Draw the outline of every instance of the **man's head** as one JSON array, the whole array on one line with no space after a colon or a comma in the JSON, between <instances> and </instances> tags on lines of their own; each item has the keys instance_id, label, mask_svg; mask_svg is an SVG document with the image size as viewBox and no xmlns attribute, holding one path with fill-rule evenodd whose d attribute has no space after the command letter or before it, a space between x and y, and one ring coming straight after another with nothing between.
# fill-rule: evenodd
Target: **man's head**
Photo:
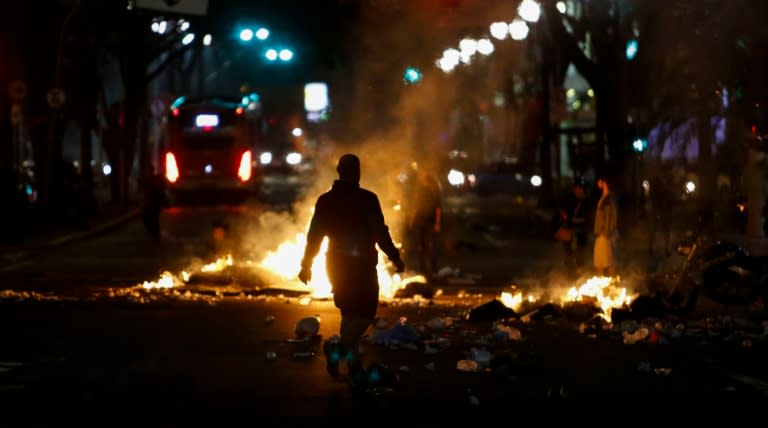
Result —
<instances>
[{"instance_id":1,"label":"man's head","mask_svg":"<svg viewBox=\"0 0 768 428\"><path fill-rule=\"evenodd\" d=\"M596 182L596 184L599 190L604 194L609 192L610 188L608 180L606 177L599 177Z\"/></svg>"},{"instance_id":2,"label":"man's head","mask_svg":"<svg viewBox=\"0 0 768 428\"><path fill-rule=\"evenodd\" d=\"M572 188L573 194L579 199L583 199L585 196L585 190L584 186L582 182L577 180L573 182Z\"/></svg>"},{"instance_id":3,"label":"man's head","mask_svg":"<svg viewBox=\"0 0 768 428\"><path fill-rule=\"evenodd\" d=\"M342 181L358 183L360 179L360 160L356 155L348 153L340 157L336 168L340 180Z\"/></svg>"}]
</instances>

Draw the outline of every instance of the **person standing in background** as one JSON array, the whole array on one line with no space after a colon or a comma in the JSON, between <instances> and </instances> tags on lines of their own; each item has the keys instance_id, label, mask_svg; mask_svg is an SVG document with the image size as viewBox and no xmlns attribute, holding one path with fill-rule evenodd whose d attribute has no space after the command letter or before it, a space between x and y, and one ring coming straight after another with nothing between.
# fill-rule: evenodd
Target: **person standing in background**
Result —
<instances>
[{"instance_id":1,"label":"person standing in background","mask_svg":"<svg viewBox=\"0 0 768 428\"><path fill-rule=\"evenodd\" d=\"M570 190L566 195L560 208L559 213L560 226L567 227L571 232L571 236L569 240L561 242L563 249L566 269L570 272L575 273L583 266L585 260L584 253L587 243L587 233L586 214L588 210L584 185L580 179L575 179L571 186Z\"/></svg>"},{"instance_id":2,"label":"person standing in background","mask_svg":"<svg viewBox=\"0 0 768 428\"><path fill-rule=\"evenodd\" d=\"M599 177L596 183L598 188L601 192L600 198L597 204L594 216L594 231L595 237L593 259L595 269L598 276L608 276L613 277L616 275L615 258L615 253L618 237L618 208L615 196L611 191L611 187L606 177Z\"/></svg>"},{"instance_id":3,"label":"person standing in background","mask_svg":"<svg viewBox=\"0 0 768 428\"><path fill-rule=\"evenodd\" d=\"M407 188L405 198L404 210L405 218L405 230L407 238L406 254L413 254L413 262L423 274L429 277L436 275L438 270L438 235L441 231L442 219L442 211L441 190L439 182L433 175L415 162L411 169L412 173L406 183Z\"/></svg>"}]
</instances>

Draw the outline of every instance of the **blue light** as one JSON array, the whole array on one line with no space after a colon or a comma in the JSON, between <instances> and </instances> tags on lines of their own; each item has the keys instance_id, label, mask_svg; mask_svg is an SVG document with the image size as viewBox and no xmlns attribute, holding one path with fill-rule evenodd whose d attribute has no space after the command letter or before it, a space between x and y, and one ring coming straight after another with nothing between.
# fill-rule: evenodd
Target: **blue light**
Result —
<instances>
[{"instance_id":1,"label":"blue light","mask_svg":"<svg viewBox=\"0 0 768 428\"><path fill-rule=\"evenodd\" d=\"M182 96L173 101L173 102L170 107L171 109L172 110L177 108L186 102L186 97L184 96Z\"/></svg>"},{"instance_id":2,"label":"blue light","mask_svg":"<svg viewBox=\"0 0 768 428\"><path fill-rule=\"evenodd\" d=\"M422 72L417 68L408 66L405 70L403 77L405 84L415 84L420 82L422 78Z\"/></svg>"},{"instance_id":3,"label":"blue light","mask_svg":"<svg viewBox=\"0 0 768 428\"><path fill-rule=\"evenodd\" d=\"M633 141L632 146L634 151L639 153L644 151L647 147L647 141L644 139L638 138Z\"/></svg>"},{"instance_id":4,"label":"blue light","mask_svg":"<svg viewBox=\"0 0 768 428\"><path fill-rule=\"evenodd\" d=\"M241 40L246 42L251 41L254 36L254 32L250 29L246 28L246 29L241 30L239 36Z\"/></svg>"},{"instance_id":5,"label":"blue light","mask_svg":"<svg viewBox=\"0 0 768 428\"><path fill-rule=\"evenodd\" d=\"M268 29L262 27L257 30L255 34L256 38L260 40L265 40L269 37L270 33Z\"/></svg>"},{"instance_id":6,"label":"blue light","mask_svg":"<svg viewBox=\"0 0 768 428\"><path fill-rule=\"evenodd\" d=\"M626 52L625 50L626 59L631 61L635 57L637 53L639 48L638 41L634 39L631 39L627 42L626 47Z\"/></svg>"}]
</instances>

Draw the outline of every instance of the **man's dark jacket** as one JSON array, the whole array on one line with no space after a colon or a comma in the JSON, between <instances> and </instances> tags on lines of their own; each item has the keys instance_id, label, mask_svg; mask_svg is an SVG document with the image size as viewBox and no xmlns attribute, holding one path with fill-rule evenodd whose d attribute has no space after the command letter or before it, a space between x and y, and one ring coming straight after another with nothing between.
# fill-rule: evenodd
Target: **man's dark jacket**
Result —
<instances>
[{"instance_id":1,"label":"man's dark jacket","mask_svg":"<svg viewBox=\"0 0 768 428\"><path fill-rule=\"evenodd\" d=\"M359 183L335 180L331 189L318 198L309 228L304 256L301 263L304 268L310 267L321 246L324 236L329 239L326 257L326 269L333 289L335 305L342 311L342 315L348 314L366 316L374 316L378 300L379 287L376 267L378 260L376 245L393 261L400 260L399 250L395 247L384 219L378 197L373 192L359 187Z\"/></svg>"}]
</instances>

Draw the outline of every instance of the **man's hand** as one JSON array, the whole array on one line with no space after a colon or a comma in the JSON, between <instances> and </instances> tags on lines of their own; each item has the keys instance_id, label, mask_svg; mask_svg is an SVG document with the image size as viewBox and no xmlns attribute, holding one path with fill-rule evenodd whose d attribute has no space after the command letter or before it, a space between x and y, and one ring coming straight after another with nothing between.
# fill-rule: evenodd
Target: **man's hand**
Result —
<instances>
[{"instance_id":1,"label":"man's hand","mask_svg":"<svg viewBox=\"0 0 768 428\"><path fill-rule=\"evenodd\" d=\"M301 282L308 285L311 278L312 277L311 268L307 267L302 267L300 273L299 271L298 278L299 278Z\"/></svg>"},{"instance_id":2,"label":"man's hand","mask_svg":"<svg viewBox=\"0 0 768 428\"><path fill-rule=\"evenodd\" d=\"M400 273L404 272L405 267L403 261L400 259L396 259L398 260L393 261L394 266L395 264L396 269L396 273Z\"/></svg>"}]
</instances>

